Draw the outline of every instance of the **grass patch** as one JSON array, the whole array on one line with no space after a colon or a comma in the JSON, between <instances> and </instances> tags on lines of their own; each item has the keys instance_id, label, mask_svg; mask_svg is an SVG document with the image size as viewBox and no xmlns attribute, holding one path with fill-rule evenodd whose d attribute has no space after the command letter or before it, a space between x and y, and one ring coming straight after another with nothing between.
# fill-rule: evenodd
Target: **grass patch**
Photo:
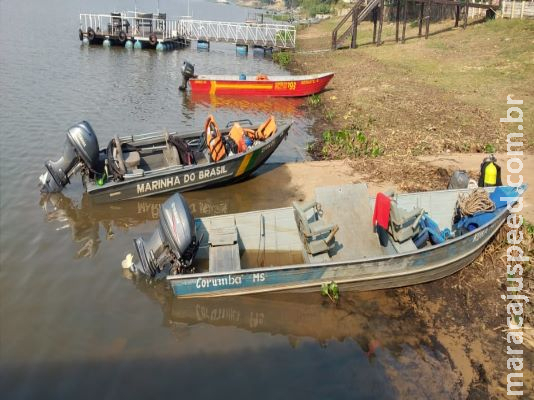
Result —
<instances>
[{"instance_id":1,"label":"grass patch","mask_svg":"<svg viewBox=\"0 0 534 400\"><path fill-rule=\"evenodd\" d=\"M307 100L308 104L313 107L318 107L321 103L321 99L320 95L316 94L312 94L314 95L309 96Z\"/></svg>"},{"instance_id":2,"label":"grass patch","mask_svg":"<svg viewBox=\"0 0 534 400\"><path fill-rule=\"evenodd\" d=\"M284 67L288 66L291 62L291 54L288 52L281 51L283 52L279 52L273 53L273 61Z\"/></svg>"},{"instance_id":3,"label":"grass patch","mask_svg":"<svg viewBox=\"0 0 534 400\"><path fill-rule=\"evenodd\" d=\"M333 96L324 96L318 109L322 111L316 127L318 132L343 130L347 126L359 127L372 137L380 138L380 147L387 150L387 156L435 155L445 151L458 152L493 152L506 151L506 135L511 129L498 119L506 116L508 94L525 101L521 107L524 115L524 151L532 150L534 143L534 102L530 101L534 94L534 20L499 20L478 24L471 24L465 29L454 29L454 20L432 23L428 40L418 37L418 27L407 27L405 44L395 43L395 23L384 24L381 46L372 45L373 23L366 21L358 26L358 48L324 52L319 55L305 50L329 49L331 45L331 33L339 17L313 25L299 33L297 45L302 52L295 53L291 64L303 74L331 70L337 73L329 87L333 92ZM325 114L325 110L336 110L336 117Z\"/></svg>"},{"instance_id":4,"label":"grass patch","mask_svg":"<svg viewBox=\"0 0 534 400\"><path fill-rule=\"evenodd\" d=\"M325 131L322 136L323 142L321 152L324 158L335 158L333 159L359 157L364 156L377 157L383 154L383 150L376 140L370 140L364 132L352 129L342 129L344 130L332 131Z\"/></svg>"}]
</instances>

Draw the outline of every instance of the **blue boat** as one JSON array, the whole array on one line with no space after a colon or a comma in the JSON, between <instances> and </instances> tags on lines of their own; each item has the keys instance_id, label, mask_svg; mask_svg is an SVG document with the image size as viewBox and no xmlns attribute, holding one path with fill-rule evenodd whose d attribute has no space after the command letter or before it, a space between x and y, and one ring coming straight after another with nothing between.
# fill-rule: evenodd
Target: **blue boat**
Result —
<instances>
[{"instance_id":1,"label":"blue boat","mask_svg":"<svg viewBox=\"0 0 534 400\"><path fill-rule=\"evenodd\" d=\"M493 202L493 210L454 220L457 213L458 200L473 191L469 189L448 190L394 195L390 197L389 225L380 239L373 221L377 200L369 197L365 184L319 187L315 191L315 200L307 203L295 203L289 207L193 219L184 199L177 193L161 206L159 227L149 240L136 239L135 244L139 258L135 263L125 262L124 266L136 271L167 279L177 297L206 297L282 291L313 291L331 282L356 290L370 290L399 287L433 281L455 273L475 260L502 225L509 213L506 201L499 201L504 196L513 204L522 194L526 187L502 187L481 189Z\"/></svg>"}]
</instances>

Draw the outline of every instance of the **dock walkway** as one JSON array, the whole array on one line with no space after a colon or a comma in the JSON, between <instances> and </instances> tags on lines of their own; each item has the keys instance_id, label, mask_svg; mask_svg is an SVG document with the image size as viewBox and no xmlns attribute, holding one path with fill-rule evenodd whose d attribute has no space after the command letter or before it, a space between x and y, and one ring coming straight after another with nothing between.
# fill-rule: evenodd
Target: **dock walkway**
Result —
<instances>
[{"instance_id":1,"label":"dock walkway","mask_svg":"<svg viewBox=\"0 0 534 400\"><path fill-rule=\"evenodd\" d=\"M188 18L174 19L167 19L166 14L158 13L143 13L130 11L105 14L80 14L80 23L79 36L80 40L93 44L116 45L128 47L135 43L135 47L159 48L158 45L168 45L172 48L189 45L191 39L200 42L221 42L234 43L239 46L255 46L267 48L288 49L296 48L296 27L289 24L269 24L250 22L239 23L231 22L196 20Z\"/></svg>"}]
</instances>

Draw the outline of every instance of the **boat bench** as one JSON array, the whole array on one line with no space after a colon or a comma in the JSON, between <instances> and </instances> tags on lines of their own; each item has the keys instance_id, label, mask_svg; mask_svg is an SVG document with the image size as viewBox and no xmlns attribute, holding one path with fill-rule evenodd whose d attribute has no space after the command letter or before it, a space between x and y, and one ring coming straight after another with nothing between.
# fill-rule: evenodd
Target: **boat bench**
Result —
<instances>
[{"instance_id":1,"label":"boat bench","mask_svg":"<svg viewBox=\"0 0 534 400\"><path fill-rule=\"evenodd\" d=\"M233 224L229 225L210 227L209 232L209 272L228 272L241 270L237 228L233 220Z\"/></svg>"}]
</instances>

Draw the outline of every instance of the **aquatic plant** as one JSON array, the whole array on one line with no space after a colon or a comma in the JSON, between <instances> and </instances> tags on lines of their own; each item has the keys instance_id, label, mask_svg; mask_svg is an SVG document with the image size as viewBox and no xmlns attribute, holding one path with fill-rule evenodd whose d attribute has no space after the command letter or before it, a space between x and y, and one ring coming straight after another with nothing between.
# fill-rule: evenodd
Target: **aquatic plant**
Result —
<instances>
[{"instance_id":1,"label":"aquatic plant","mask_svg":"<svg viewBox=\"0 0 534 400\"><path fill-rule=\"evenodd\" d=\"M273 61L277 63L283 67L285 67L290 64L291 60L291 54L288 52L275 52L277 53L273 53Z\"/></svg>"},{"instance_id":2,"label":"aquatic plant","mask_svg":"<svg viewBox=\"0 0 534 400\"><path fill-rule=\"evenodd\" d=\"M321 292L322 296L329 297L331 301L335 303L339 301L339 295L340 295L338 286L336 282L333 281L329 283L323 283L321 287Z\"/></svg>"},{"instance_id":3,"label":"aquatic plant","mask_svg":"<svg viewBox=\"0 0 534 400\"><path fill-rule=\"evenodd\" d=\"M321 150L323 157L341 158L348 157L355 157L364 156L377 157L383 154L384 150L380 147L379 143L375 139L371 140L360 130L345 129L337 131L325 131L323 134L323 146Z\"/></svg>"}]
</instances>

